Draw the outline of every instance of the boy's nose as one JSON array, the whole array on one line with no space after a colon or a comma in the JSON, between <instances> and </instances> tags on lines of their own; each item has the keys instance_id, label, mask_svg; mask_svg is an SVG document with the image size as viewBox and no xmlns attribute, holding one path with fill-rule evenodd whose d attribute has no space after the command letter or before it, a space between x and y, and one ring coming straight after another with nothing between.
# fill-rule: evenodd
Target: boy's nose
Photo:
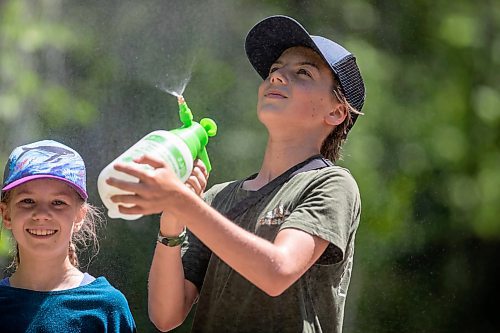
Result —
<instances>
[{"instance_id":1,"label":"boy's nose","mask_svg":"<svg viewBox=\"0 0 500 333\"><path fill-rule=\"evenodd\" d=\"M286 84L287 82L286 78L281 69L278 69L270 73L269 78L270 76L270 82L274 84Z\"/></svg>"}]
</instances>

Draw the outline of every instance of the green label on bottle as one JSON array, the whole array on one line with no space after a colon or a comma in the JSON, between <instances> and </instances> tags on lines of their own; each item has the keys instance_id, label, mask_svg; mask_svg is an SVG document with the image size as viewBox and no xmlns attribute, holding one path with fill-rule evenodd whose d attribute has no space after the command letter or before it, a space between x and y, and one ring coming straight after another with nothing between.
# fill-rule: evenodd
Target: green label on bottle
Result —
<instances>
[{"instance_id":1,"label":"green label on bottle","mask_svg":"<svg viewBox=\"0 0 500 333\"><path fill-rule=\"evenodd\" d=\"M176 147L172 145L170 148L170 151L175 160L175 161L178 168L180 178L181 176L186 174L187 170L185 161L180 151Z\"/></svg>"},{"instance_id":2,"label":"green label on bottle","mask_svg":"<svg viewBox=\"0 0 500 333\"><path fill-rule=\"evenodd\" d=\"M127 163L133 162L134 159L144 155L150 155L155 156L166 162L171 168L174 173L181 179L185 179L189 176L188 173L187 163L181 149L180 150L176 144L180 144L179 143L166 136L155 134L151 134L146 137L128 150L120 157L120 161ZM142 165L143 168L147 169L152 168L148 165Z\"/></svg>"},{"instance_id":3,"label":"green label on bottle","mask_svg":"<svg viewBox=\"0 0 500 333\"><path fill-rule=\"evenodd\" d=\"M145 138L145 140L148 140L160 143L164 143L166 140L163 136L152 134Z\"/></svg>"}]
</instances>

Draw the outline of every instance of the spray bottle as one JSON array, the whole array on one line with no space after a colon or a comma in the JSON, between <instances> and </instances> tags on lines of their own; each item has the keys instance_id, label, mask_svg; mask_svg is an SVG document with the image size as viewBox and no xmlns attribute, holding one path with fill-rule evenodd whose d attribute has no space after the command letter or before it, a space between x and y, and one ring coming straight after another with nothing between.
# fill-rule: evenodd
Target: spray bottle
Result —
<instances>
[{"instance_id":1,"label":"spray bottle","mask_svg":"<svg viewBox=\"0 0 500 333\"><path fill-rule=\"evenodd\" d=\"M179 116L183 126L169 131L163 130L156 130L146 135L102 170L98 178L98 191L102 201L108 210L108 217L113 218L120 218L128 220L139 219L142 215L119 213L118 205L110 200L111 196L119 194L133 194L107 184L105 180L111 177L127 181L138 182L138 178L116 171L113 167L116 162L132 164L138 169L151 169L149 165L135 163L134 159L146 154L155 156L166 162L182 182L186 181L192 171L194 159L198 158L202 160L206 167L208 172L212 169L206 149L208 138L216 135L217 129L216 123L211 119L207 118L201 119L199 123L193 121L193 116L183 97L178 95ZM122 203L119 205L128 206Z\"/></svg>"}]
</instances>

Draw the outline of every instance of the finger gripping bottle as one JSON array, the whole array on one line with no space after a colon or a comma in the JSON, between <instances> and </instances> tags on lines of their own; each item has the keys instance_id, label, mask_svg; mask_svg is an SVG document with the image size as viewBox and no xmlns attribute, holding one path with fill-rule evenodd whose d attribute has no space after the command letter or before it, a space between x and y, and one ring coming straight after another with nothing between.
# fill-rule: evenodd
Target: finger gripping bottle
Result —
<instances>
[{"instance_id":1,"label":"finger gripping bottle","mask_svg":"<svg viewBox=\"0 0 500 333\"><path fill-rule=\"evenodd\" d=\"M181 181L186 181L192 171L194 159L198 158L202 160L206 167L208 172L212 169L206 149L208 138L216 135L217 129L216 123L211 119L207 118L201 119L199 123L193 120L192 114L183 97L178 95L179 116L183 126L169 131L163 130L157 130L148 134L114 160L101 171L98 178L98 191L102 201L108 210L108 217L113 218L120 218L128 220L134 220L140 218L141 214L124 214L119 212L117 204L111 201L110 197L119 194L134 194L106 184L106 179L111 177L127 181L138 182L137 178L115 170L113 166L117 162L130 164L139 169L152 169L149 165L137 163L133 160L147 154L161 159L166 162ZM123 206L128 206L124 203L119 204Z\"/></svg>"}]
</instances>

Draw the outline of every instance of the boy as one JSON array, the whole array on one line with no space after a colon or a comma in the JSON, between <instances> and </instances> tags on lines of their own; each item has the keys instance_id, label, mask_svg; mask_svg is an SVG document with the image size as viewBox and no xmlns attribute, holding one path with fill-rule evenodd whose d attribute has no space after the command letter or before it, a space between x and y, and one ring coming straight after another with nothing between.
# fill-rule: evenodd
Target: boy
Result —
<instances>
[{"instance_id":1,"label":"boy","mask_svg":"<svg viewBox=\"0 0 500 333\"><path fill-rule=\"evenodd\" d=\"M264 19L252 28L246 37L246 52L251 63L264 80L259 88L257 110L259 120L266 126L269 136L261 169L257 174L242 180L215 185L206 193L204 201L182 184L162 162L150 156L144 156L137 162L150 164L155 170L151 172L138 171L124 165L117 165L116 169L140 178L139 185L110 178L107 183L136 194L114 197L115 202L132 203L135 207L121 208L123 213L146 214L162 212L159 236L149 277L149 316L160 330L169 330L181 324L197 300L198 304L193 326L193 332L341 332L346 293L351 274L355 235L360 219L360 198L356 182L347 170L328 162L338 160L340 148L363 105L365 96L364 84L353 55L339 45L323 37L312 36L296 21L286 16L274 16ZM207 175L202 165L198 164L188 184L199 194L204 190Z\"/></svg>"}]
</instances>

